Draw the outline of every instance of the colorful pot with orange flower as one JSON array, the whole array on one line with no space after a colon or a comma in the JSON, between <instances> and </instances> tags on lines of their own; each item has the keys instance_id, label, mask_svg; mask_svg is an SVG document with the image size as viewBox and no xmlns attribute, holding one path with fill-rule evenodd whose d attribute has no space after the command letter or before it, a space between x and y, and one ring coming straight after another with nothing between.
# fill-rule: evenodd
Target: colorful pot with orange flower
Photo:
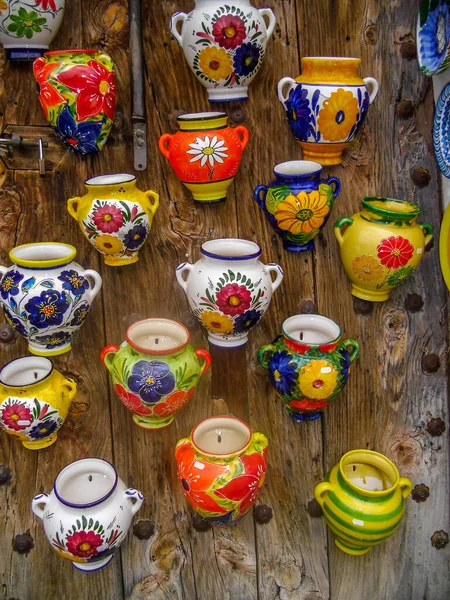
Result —
<instances>
[{"instance_id":1,"label":"colorful pot with orange flower","mask_svg":"<svg viewBox=\"0 0 450 600\"><path fill-rule=\"evenodd\" d=\"M209 368L211 361L210 353L203 349L194 349L189 343L189 332L182 324L168 319L156 318L149 318L134 323L127 330L125 340L120 347L112 345L106 346L101 353L102 364L109 370L117 394L122 402L130 411L136 424L145 429L159 429L169 425L174 421L174 416L192 397L201 377Z\"/></svg>"},{"instance_id":2,"label":"colorful pot with orange flower","mask_svg":"<svg viewBox=\"0 0 450 600\"><path fill-rule=\"evenodd\" d=\"M176 134L163 134L159 140L159 148L161 152L169 161L176 175L181 181L193 194L194 200L202 202L218 202L226 199L227 190L233 182L239 168L243 152L248 142L249 136L248 130L243 126L229 127L227 114L222 112L186 113L177 118L180 129Z\"/></svg>"},{"instance_id":3,"label":"colorful pot with orange flower","mask_svg":"<svg viewBox=\"0 0 450 600\"><path fill-rule=\"evenodd\" d=\"M207 88L209 102L238 101L248 99L248 86L262 66L267 43L276 24L275 16L270 8L257 9L251 5L249 0L233 0L229 2L221 2L217 0L195 0L195 9L188 14L177 12L171 17L170 27L171 33L183 50L186 59L192 71L203 86ZM178 29L181 22L181 31Z\"/></svg>"},{"instance_id":4,"label":"colorful pot with orange flower","mask_svg":"<svg viewBox=\"0 0 450 600\"><path fill-rule=\"evenodd\" d=\"M140 508L144 499L140 491L126 486L110 463L100 458L84 458L71 463L60 471L49 494L40 493L33 498L31 507L35 515L42 520L45 534L52 548L62 557L72 562L73 566L81 571L88 572L96 571L107 565L125 538L131 525L133 517Z\"/></svg>"},{"instance_id":5,"label":"colorful pot with orange flower","mask_svg":"<svg viewBox=\"0 0 450 600\"><path fill-rule=\"evenodd\" d=\"M67 208L70 215L77 221L84 236L103 256L105 264L112 266L122 266L134 263L138 260L139 251L143 246L149 234L154 215L159 205L159 195L151 190L142 193L136 186L136 179L134 175L121 173L117 174L100 176L88 179L85 183L86 193L83 197L73 197L68 200Z\"/></svg>"},{"instance_id":6,"label":"colorful pot with orange flower","mask_svg":"<svg viewBox=\"0 0 450 600\"><path fill-rule=\"evenodd\" d=\"M29 2L25 0L0 0L0 42L4 48L7 59L17 61L27 61L34 60L42 55L49 47L61 26L64 13L65 0L33 0Z\"/></svg>"},{"instance_id":7,"label":"colorful pot with orange flower","mask_svg":"<svg viewBox=\"0 0 450 600\"><path fill-rule=\"evenodd\" d=\"M353 339L341 339L340 328L335 322L325 316L300 314L289 318L283 322L281 335L276 338L273 343L262 346L258 352L258 361L268 371L271 382L277 393L285 402L287 414L297 421L312 420L318 418L326 407L340 393L347 382L351 363L356 359L359 353L359 344Z\"/></svg>"},{"instance_id":8,"label":"colorful pot with orange flower","mask_svg":"<svg viewBox=\"0 0 450 600\"><path fill-rule=\"evenodd\" d=\"M205 242L199 249L203 257L194 264L183 263L177 267L176 276L187 297L190 309L208 333L208 341L215 345L229 348L241 346L247 343L249 331L258 323L268 309L273 293L283 280L283 272L280 266L272 263L265 265L259 260L262 248L254 242L242 239L224 238ZM271 280L271 272L275 272L275 280Z\"/></svg>"},{"instance_id":9,"label":"colorful pot with orange flower","mask_svg":"<svg viewBox=\"0 0 450 600\"><path fill-rule=\"evenodd\" d=\"M95 50L62 50L46 52L43 57L36 59L33 66L39 100L49 123L66 145L73 151L81 155L98 152L103 148L111 129L115 114L116 98L115 68L111 57Z\"/></svg>"},{"instance_id":10,"label":"colorful pot with orange flower","mask_svg":"<svg viewBox=\"0 0 450 600\"><path fill-rule=\"evenodd\" d=\"M314 239L319 232L323 228L331 213L335 199L339 194L341 186L339 179L335 177L324 180L320 178L322 168L320 164L310 161L289 161L274 166L275 180L268 186L259 184L254 191L254 199L263 210L272 227L282 240L284 249L289 251L296 252L308 251L314 248Z\"/></svg>"},{"instance_id":11,"label":"colorful pot with orange flower","mask_svg":"<svg viewBox=\"0 0 450 600\"><path fill-rule=\"evenodd\" d=\"M422 209L417 205L406 201L377 197L367 197L362 200L363 210L350 217L343 217L336 222L334 230L339 245L342 264L352 283L351 294L366 301L379 302L387 300L392 290L404 282L418 267L423 257L425 248L433 239L432 226L426 223L416 223Z\"/></svg>"},{"instance_id":12,"label":"colorful pot with orange flower","mask_svg":"<svg viewBox=\"0 0 450 600\"><path fill-rule=\"evenodd\" d=\"M205 419L195 426L189 437L178 441L175 454L179 482L182 490L192 509L211 523L219 525L234 523L248 512L260 495L266 477L268 441L262 433L252 431L247 423L237 418L229 416L218 416Z\"/></svg>"},{"instance_id":13,"label":"colorful pot with orange flower","mask_svg":"<svg viewBox=\"0 0 450 600\"><path fill-rule=\"evenodd\" d=\"M341 162L342 153L361 128L368 111L369 106L374 100L378 91L378 82L372 77L360 78L357 71L362 60L355 58L334 58L306 57L301 59L302 74L294 79L285 76L278 82L278 98L285 110L292 133L301 146L304 159L318 162L323 165L335 165Z\"/></svg>"}]
</instances>

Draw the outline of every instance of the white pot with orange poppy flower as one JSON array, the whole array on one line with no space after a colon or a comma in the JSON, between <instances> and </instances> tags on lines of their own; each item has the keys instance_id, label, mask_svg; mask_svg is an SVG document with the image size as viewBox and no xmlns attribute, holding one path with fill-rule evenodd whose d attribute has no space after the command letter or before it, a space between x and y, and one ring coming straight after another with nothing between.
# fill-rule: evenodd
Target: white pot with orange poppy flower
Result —
<instances>
[{"instance_id":1,"label":"white pot with orange poppy flower","mask_svg":"<svg viewBox=\"0 0 450 600\"><path fill-rule=\"evenodd\" d=\"M258 185L254 191L254 199L262 209L272 227L282 240L284 249L293 252L302 252L314 249L314 239L326 223L331 213L335 199L340 192L341 184L338 178L321 179L322 168L320 164L312 161L289 161L275 165L274 170L275 180L269 185Z\"/></svg>"},{"instance_id":2,"label":"white pot with orange poppy flower","mask_svg":"<svg viewBox=\"0 0 450 600\"><path fill-rule=\"evenodd\" d=\"M336 222L334 230L340 249L341 260L345 270L352 283L351 294L366 301L379 302L387 300L392 290L401 284L416 271L424 255L425 248L433 239L432 226L426 223L416 223L421 210L418 205L405 201L389 198L367 197L362 200L363 209L351 217L343 217Z\"/></svg>"},{"instance_id":3,"label":"white pot with orange poppy flower","mask_svg":"<svg viewBox=\"0 0 450 600\"><path fill-rule=\"evenodd\" d=\"M229 2L221 2L217 0L195 0L195 9L189 14L178 12L171 17L170 28L172 35L178 42L192 71L203 86L207 88L209 102L238 101L248 99L248 86L262 66L268 40L272 34L276 21L274 13L268 8L257 9L251 5L249 0L233 0Z\"/></svg>"},{"instance_id":4,"label":"white pot with orange poppy flower","mask_svg":"<svg viewBox=\"0 0 450 600\"><path fill-rule=\"evenodd\" d=\"M19 61L33 60L41 56L49 47L61 26L63 20L65 0L33 0L29 2L25 0L0 0L0 42L4 48L7 59Z\"/></svg>"}]
</instances>

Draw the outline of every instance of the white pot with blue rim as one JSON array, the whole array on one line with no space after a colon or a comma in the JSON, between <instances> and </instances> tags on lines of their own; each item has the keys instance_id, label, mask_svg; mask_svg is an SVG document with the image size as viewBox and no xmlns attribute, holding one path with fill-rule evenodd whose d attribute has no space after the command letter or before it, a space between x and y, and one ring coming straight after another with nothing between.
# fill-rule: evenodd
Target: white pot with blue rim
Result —
<instances>
[{"instance_id":1,"label":"white pot with blue rim","mask_svg":"<svg viewBox=\"0 0 450 600\"><path fill-rule=\"evenodd\" d=\"M447 0L421 0L419 7L419 11L416 35L418 61L421 71L427 75L435 75L444 71L450 66L450 6Z\"/></svg>"}]
</instances>

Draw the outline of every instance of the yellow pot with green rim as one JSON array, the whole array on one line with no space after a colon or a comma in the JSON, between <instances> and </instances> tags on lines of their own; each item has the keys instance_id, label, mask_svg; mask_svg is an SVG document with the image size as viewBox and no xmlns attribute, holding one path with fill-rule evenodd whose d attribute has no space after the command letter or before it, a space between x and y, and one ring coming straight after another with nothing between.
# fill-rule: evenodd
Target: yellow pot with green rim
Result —
<instances>
[{"instance_id":1,"label":"yellow pot with green rim","mask_svg":"<svg viewBox=\"0 0 450 600\"><path fill-rule=\"evenodd\" d=\"M143 247L150 231L154 215L159 206L159 195L154 191L150 190L143 192L136 187L136 179L134 175L121 173L117 174L98 176L85 181L86 193L83 197L73 197L68 200L67 208L70 215L77 221L84 236L103 256L105 264L112 266L123 266L137 262L139 258L139 250Z\"/></svg>"},{"instance_id":2,"label":"yellow pot with green rim","mask_svg":"<svg viewBox=\"0 0 450 600\"><path fill-rule=\"evenodd\" d=\"M371 547L388 539L398 528L404 513L404 502L412 490L411 480L399 476L397 468L388 458L376 452L367 450L354 450L345 454L326 476L325 481L317 485L314 491L315 498L322 508L326 522L336 536L335 543L341 550L352 555L362 555L368 553Z\"/></svg>"},{"instance_id":3,"label":"yellow pot with green rim","mask_svg":"<svg viewBox=\"0 0 450 600\"><path fill-rule=\"evenodd\" d=\"M351 217L343 217L336 222L334 232L340 248L340 257L345 270L352 283L351 294L366 301L379 302L387 300L392 290L405 281L418 267L423 257L425 248L433 238L433 227L426 223L416 223L422 209L417 205L406 201L380 197L367 197L362 200L363 209Z\"/></svg>"}]
</instances>

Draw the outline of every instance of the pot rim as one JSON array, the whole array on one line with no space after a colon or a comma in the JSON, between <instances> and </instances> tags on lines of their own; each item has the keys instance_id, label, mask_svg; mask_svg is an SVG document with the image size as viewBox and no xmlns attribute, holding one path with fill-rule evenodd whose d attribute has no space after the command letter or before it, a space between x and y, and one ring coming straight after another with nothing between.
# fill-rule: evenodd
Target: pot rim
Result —
<instances>
[{"instance_id":1,"label":"pot rim","mask_svg":"<svg viewBox=\"0 0 450 600\"><path fill-rule=\"evenodd\" d=\"M15 388L19 389L36 385L41 383L50 377L54 369L52 361L46 357L40 356L24 356L12 360L8 362L1 368L0 373L0 384L10 388ZM49 363L49 371L44 375L40 378L36 380L29 383L20 384L18 385L5 382L3 378L3 373L6 368L10 365L19 361L23 361L24 360L36 360L39 362L44 362Z\"/></svg>"},{"instance_id":2,"label":"pot rim","mask_svg":"<svg viewBox=\"0 0 450 600\"><path fill-rule=\"evenodd\" d=\"M127 343L132 347L142 353L148 355L153 355L158 356L174 354L179 352L189 344L190 338L190 334L187 328L182 324L172 319L153 317L149 317L135 322L128 327L125 335ZM172 348L159 350L152 350L142 347L131 339L130 335L131 329L139 325L140 324L154 322L160 322L162 321L175 325L179 328L183 329L183 332L187 339L180 344Z\"/></svg>"},{"instance_id":3,"label":"pot rim","mask_svg":"<svg viewBox=\"0 0 450 600\"><path fill-rule=\"evenodd\" d=\"M339 472L348 486L355 491L362 495L366 495L370 497L381 497L386 496L393 492L399 484L400 476L397 467L392 461L382 454L371 450L357 449L348 452L342 456L339 462ZM356 485L349 480L345 474L343 467L349 462L353 462L353 458L360 456L359 462L377 467L382 469L384 473L388 476L393 473L394 477L389 477L392 482L392 486L385 490L377 491L366 490ZM383 463L387 470L382 467Z\"/></svg>"},{"instance_id":4,"label":"pot rim","mask_svg":"<svg viewBox=\"0 0 450 600\"><path fill-rule=\"evenodd\" d=\"M56 50L48 51L44 53L44 56L48 56L60 54L82 54L80 53L88 54L94 54L99 53L99 51L94 49L68 49L64 50Z\"/></svg>"},{"instance_id":5,"label":"pot rim","mask_svg":"<svg viewBox=\"0 0 450 600\"><path fill-rule=\"evenodd\" d=\"M200 248L200 252L207 257L221 260L232 261L240 261L253 259L257 258L261 255L262 251L261 247L254 241L237 238L219 238L217 239L209 240L203 243ZM214 244L219 244L222 242L224 247L227 243L230 248L234 245L239 246L247 246L248 250L243 254L232 254L230 250L229 252L224 251L221 253L208 249L208 246L214 246Z\"/></svg>"},{"instance_id":6,"label":"pot rim","mask_svg":"<svg viewBox=\"0 0 450 600\"><path fill-rule=\"evenodd\" d=\"M189 122L195 120L199 120L204 121L213 120L224 117L228 116L226 112L218 111L203 111L205 112L191 113L186 113L181 115L177 117L177 121L184 121Z\"/></svg>"},{"instance_id":7,"label":"pot rim","mask_svg":"<svg viewBox=\"0 0 450 600\"><path fill-rule=\"evenodd\" d=\"M304 177L319 174L323 169L322 165L315 161L305 160L291 160L289 161L285 161L276 165L273 169L274 174L278 177L280 175L285 178L291 177L289 178ZM296 172L282 172L284 167L287 171L289 164L294 168L300 169ZM302 166L305 170L300 172ZM308 165L310 165L309 170L306 170Z\"/></svg>"},{"instance_id":8,"label":"pot rim","mask_svg":"<svg viewBox=\"0 0 450 600\"><path fill-rule=\"evenodd\" d=\"M58 242L38 242L19 245L10 250L9 255L12 262L18 266L39 269L43 269L65 265L71 262L75 259L77 252L76 248L69 244ZM53 258L39 259L39 252L44 253L45 249L52 246L60 249L60 254L64 249L65 253L64 255ZM26 255L28 250L32 250L34 247L37 251L33 258L21 257L20 255L23 251Z\"/></svg>"},{"instance_id":9,"label":"pot rim","mask_svg":"<svg viewBox=\"0 0 450 600\"><path fill-rule=\"evenodd\" d=\"M194 448L203 455L213 457L226 457L231 456L242 453L249 445L251 441L253 433L249 425L243 420L237 417L230 415L218 415L204 418L194 426L191 432L190 437L190 441ZM211 453L204 450L197 445L194 440L195 433L199 426L208 421L214 419L229 419L238 422L244 426L248 431L249 436L246 442L243 446L238 449L231 452L223 453L219 453L217 452Z\"/></svg>"},{"instance_id":10,"label":"pot rim","mask_svg":"<svg viewBox=\"0 0 450 600\"><path fill-rule=\"evenodd\" d=\"M407 220L419 216L422 211L418 205L405 200L403 200L381 196L382 197L374 196L367 196L362 199L362 203L363 207L370 211L383 216L398 220ZM391 202L406 205L414 208L409 212L402 212L402 213L376 206L370 204L375 201L380 202Z\"/></svg>"},{"instance_id":11,"label":"pot rim","mask_svg":"<svg viewBox=\"0 0 450 600\"><path fill-rule=\"evenodd\" d=\"M335 343L341 338L341 331L339 326L334 320L322 315L297 314L299 315L294 315L284 320L281 327L283 336L298 345L317 347ZM335 337L325 341L319 342L308 342L308 340L301 340L294 337L286 332L286 324L293 323L303 318L304 321L314 321L325 322L334 329L336 330L337 334Z\"/></svg>"},{"instance_id":12,"label":"pot rim","mask_svg":"<svg viewBox=\"0 0 450 600\"><path fill-rule=\"evenodd\" d=\"M361 58L353 57L335 57L313 56L307 56L301 58L301 61L307 60L324 61L359 61L360 64L361 62Z\"/></svg>"},{"instance_id":13,"label":"pot rim","mask_svg":"<svg viewBox=\"0 0 450 600\"><path fill-rule=\"evenodd\" d=\"M136 176L126 173L117 173L113 174L108 174L97 176L92 177L86 180L85 181L85 185L92 186L117 185L126 183L130 183L136 180ZM106 183L98 183L97 180L109 179L113 179L116 178L120 178L112 182Z\"/></svg>"}]
</instances>

